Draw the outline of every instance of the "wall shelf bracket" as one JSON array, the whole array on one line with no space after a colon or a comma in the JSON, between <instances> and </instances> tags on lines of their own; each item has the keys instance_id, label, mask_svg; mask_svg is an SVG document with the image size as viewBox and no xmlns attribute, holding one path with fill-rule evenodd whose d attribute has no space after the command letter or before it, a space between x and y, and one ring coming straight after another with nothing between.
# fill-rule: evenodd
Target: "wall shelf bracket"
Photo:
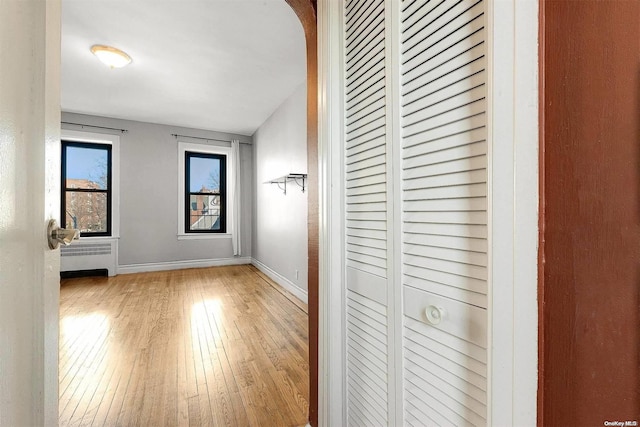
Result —
<instances>
[{"instance_id":1,"label":"wall shelf bracket","mask_svg":"<svg viewBox=\"0 0 640 427\"><path fill-rule=\"evenodd\" d=\"M287 191L287 182L293 182L302 189L300 190L304 193L306 189L307 174L299 173L292 173L270 180L264 183L272 184L276 184L281 191L286 195Z\"/></svg>"}]
</instances>

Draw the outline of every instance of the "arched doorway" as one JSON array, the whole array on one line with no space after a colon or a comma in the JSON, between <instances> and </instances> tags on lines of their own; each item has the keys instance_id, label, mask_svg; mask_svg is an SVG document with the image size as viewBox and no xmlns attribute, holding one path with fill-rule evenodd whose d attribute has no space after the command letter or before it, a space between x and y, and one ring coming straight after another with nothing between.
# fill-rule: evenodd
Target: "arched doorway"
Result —
<instances>
[{"instance_id":1,"label":"arched doorway","mask_svg":"<svg viewBox=\"0 0 640 427\"><path fill-rule=\"evenodd\" d=\"M318 152L318 133L317 84L318 80L317 65L317 25L316 18L317 4L316 0L286 0L299 18L305 32L307 59L307 150L309 189L308 198L308 302L309 326L309 347L310 393L309 421L312 426L318 426L318 359L319 285L318 252L319 243L318 234Z\"/></svg>"}]
</instances>

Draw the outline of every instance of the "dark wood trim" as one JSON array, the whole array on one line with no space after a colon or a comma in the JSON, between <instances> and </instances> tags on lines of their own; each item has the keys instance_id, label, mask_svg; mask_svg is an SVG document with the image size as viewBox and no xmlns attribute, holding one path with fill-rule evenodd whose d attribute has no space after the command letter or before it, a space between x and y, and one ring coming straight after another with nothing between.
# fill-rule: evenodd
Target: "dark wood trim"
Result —
<instances>
[{"instance_id":1,"label":"dark wood trim","mask_svg":"<svg viewBox=\"0 0 640 427\"><path fill-rule=\"evenodd\" d=\"M640 243L640 98L640 25L640 1L566 0L541 0L539 23L540 118L539 329L538 426L580 425L601 426L609 422L640 421L640 265L638 254Z\"/></svg>"},{"instance_id":2,"label":"dark wood trim","mask_svg":"<svg viewBox=\"0 0 640 427\"><path fill-rule=\"evenodd\" d=\"M308 177L308 295L309 335L310 398L309 407L309 421L312 427L318 426L318 353L319 299L319 284L318 255L319 245L318 166L318 115L317 100L318 85L317 62L317 27L316 0L286 0L300 19L305 33L307 56L307 139Z\"/></svg>"},{"instance_id":3,"label":"dark wood trim","mask_svg":"<svg viewBox=\"0 0 640 427\"><path fill-rule=\"evenodd\" d=\"M539 186L538 247L538 378L537 401L537 427L544 427L544 385L543 380L545 371L544 356L544 329L545 325L544 318L544 255L545 199L545 123L544 116L545 94L545 76L544 72L545 62L545 0L540 0L539 5L538 57L539 61L539 150Z\"/></svg>"}]
</instances>

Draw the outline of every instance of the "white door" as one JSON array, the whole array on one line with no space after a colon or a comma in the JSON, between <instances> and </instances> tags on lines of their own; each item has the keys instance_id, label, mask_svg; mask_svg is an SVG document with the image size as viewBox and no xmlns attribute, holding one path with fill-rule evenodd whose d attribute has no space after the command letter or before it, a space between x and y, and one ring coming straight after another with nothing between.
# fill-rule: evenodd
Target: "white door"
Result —
<instances>
[{"instance_id":1,"label":"white door","mask_svg":"<svg viewBox=\"0 0 640 427\"><path fill-rule=\"evenodd\" d=\"M479 0L444 0L439 2L379 0L345 0L343 18L344 94L346 281L346 369L347 419L350 426L423 425L467 425L482 426L487 424L487 153L485 1Z\"/></svg>"},{"instance_id":2,"label":"white door","mask_svg":"<svg viewBox=\"0 0 640 427\"><path fill-rule=\"evenodd\" d=\"M537 361L537 272L538 22L538 0L318 0L319 82L319 152L321 209L320 342L321 425L535 425L536 419ZM365 132L369 124L383 133L386 143L364 151L372 156L369 171L357 171L351 165L367 156L358 152L358 131ZM384 98L379 86L360 86L358 76L345 70L353 64L375 84L384 73ZM359 109L349 93L355 86L377 92ZM381 120L380 102L386 111ZM385 67L380 70L381 51ZM322 399L328 389L331 397Z\"/></svg>"},{"instance_id":3,"label":"white door","mask_svg":"<svg viewBox=\"0 0 640 427\"><path fill-rule=\"evenodd\" d=\"M9 0L0 2L0 140L0 426L58 425L58 314L59 292L59 251L49 251L46 240L47 221L59 212L59 181L60 155L59 140L60 118L59 82L60 44L60 2L56 0L38 1Z\"/></svg>"},{"instance_id":4,"label":"white door","mask_svg":"<svg viewBox=\"0 0 640 427\"><path fill-rule=\"evenodd\" d=\"M485 14L486 4L481 0L430 2L406 1L401 4L400 25L400 105L402 188L402 249L404 400L405 422L410 425L487 425L487 255L488 251L487 212L487 91Z\"/></svg>"},{"instance_id":5,"label":"white door","mask_svg":"<svg viewBox=\"0 0 640 427\"><path fill-rule=\"evenodd\" d=\"M389 407L389 373L392 361L388 326L391 322L388 297L389 272L387 267L390 249L387 244L389 227L387 175L388 150L387 103L385 8L385 0L354 0L344 4L344 41L345 161L346 307L347 413L350 426L388 426L393 415Z\"/></svg>"}]
</instances>

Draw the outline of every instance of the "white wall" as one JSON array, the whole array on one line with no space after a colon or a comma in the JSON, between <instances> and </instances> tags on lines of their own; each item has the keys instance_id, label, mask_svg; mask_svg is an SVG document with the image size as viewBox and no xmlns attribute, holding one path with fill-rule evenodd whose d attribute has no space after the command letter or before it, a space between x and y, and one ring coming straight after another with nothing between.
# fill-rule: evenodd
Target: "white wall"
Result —
<instances>
[{"instance_id":1,"label":"white wall","mask_svg":"<svg viewBox=\"0 0 640 427\"><path fill-rule=\"evenodd\" d=\"M120 235L118 251L118 265L126 269L143 264L158 264L179 261L233 259L232 239L219 237L209 239L181 240L177 239L178 167L178 142L172 134L178 134L227 140L238 139L242 142L251 142L251 137L224 133L69 113L63 113L61 121L128 130L120 135ZM243 257L251 257L251 240L252 166L252 145L241 144L242 198L243 210L241 219ZM87 132L115 132L86 127ZM207 144L206 141L184 138L188 142ZM79 126L63 125L64 129L80 130Z\"/></svg>"},{"instance_id":2,"label":"white wall","mask_svg":"<svg viewBox=\"0 0 640 427\"><path fill-rule=\"evenodd\" d=\"M306 121L306 82L298 87L259 128L254 135L254 199L252 253L256 265L264 270L283 286L291 290L304 300L306 299L308 271L307 236L307 193L292 183L288 183L286 196L275 184L266 184L265 182L290 173L307 173L306 146L307 142Z\"/></svg>"}]
</instances>

